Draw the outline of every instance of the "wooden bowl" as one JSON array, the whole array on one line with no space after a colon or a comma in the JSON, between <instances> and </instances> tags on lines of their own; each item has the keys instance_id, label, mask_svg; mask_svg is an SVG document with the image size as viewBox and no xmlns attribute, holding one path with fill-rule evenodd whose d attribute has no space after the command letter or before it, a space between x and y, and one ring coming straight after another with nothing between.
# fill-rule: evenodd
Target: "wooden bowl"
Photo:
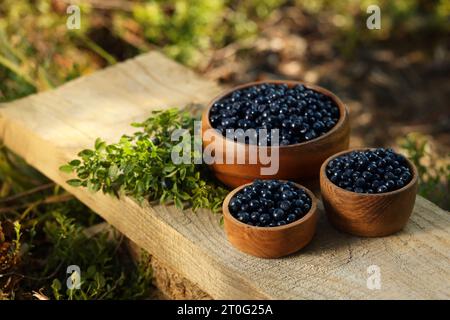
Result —
<instances>
[{"instance_id":1,"label":"wooden bowl","mask_svg":"<svg viewBox=\"0 0 450 320\"><path fill-rule=\"evenodd\" d=\"M410 182L402 188L389 192L378 194L357 193L346 190L334 184L326 175L326 167L331 160L344 154L354 151L368 150L369 148L363 149L354 149L341 152L329 158L323 163L320 173L320 183L322 199L328 219L337 229L354 235L368 237L377 237L389 235L401 230L406 224L412 212L414 206L418 184L418 176L417 169L409 160L405 158L412 174L412 178Z\"/></svg>"},{"instance_id":2,"label":"wooden bowl","mask_svg":"<svg viewBox=\"0 0 450 320\"><path fill-rule=\"evenodd\" d=\"M318 181L320 166L326 158L338 152L348 148L350 129L348 112L346 107L339 98L329 91L321 87L296 81L260 81L238 86L221 94L212 100L202 115L202 132L212 128L209 118L210 109L215 102L237 90L264 83L275 84L286 84L290 87L301 84L307 87L330 97L335 103L339 109L340 117L336 125L327 133L310 141L290 145L269 147L269 155L275 147L279 153L279 171L273 175L261 175L260 169L267 166L260 163L248 164L249 154L249 145L226 139L218 130L213 130L211 141L206 141L203 134L203 147L206 148L209 144L214 143L222 148L217 151L214 157L226 159L226 150L234 150L234 160L232 164L223 163L223 164L216 163L209 165L216 177L225 184L231 187L235 187L252 181L256 179L274 179L289 180L302 183L310 186L312 181ZM238 164L236 160L238 152L245 152L246 164ZM261 147L255 146L257 151Z\"/></svg>"},{"instance_id":3,"label":"wooden bowl","mask_svg":"<svg viewBox=\"0 0 450 320\"><path fill-rule=\"evenodd\" d=\"M315 232L317 221L317 199L311 191L300 185L296 184L299 187L304 189L311 199L311 208L305 216L291 223L282 226L270 227L262 227L252 226L241 222L232 216L228 208L229 202L238 191L251 184L250 182L235 189L228 194L223 203L224 227L226 235L230 243L239 250L251 255L263 258L277 258L291 254L299 250L308 244L311 240Z\"/></svg>"}]
</instances>

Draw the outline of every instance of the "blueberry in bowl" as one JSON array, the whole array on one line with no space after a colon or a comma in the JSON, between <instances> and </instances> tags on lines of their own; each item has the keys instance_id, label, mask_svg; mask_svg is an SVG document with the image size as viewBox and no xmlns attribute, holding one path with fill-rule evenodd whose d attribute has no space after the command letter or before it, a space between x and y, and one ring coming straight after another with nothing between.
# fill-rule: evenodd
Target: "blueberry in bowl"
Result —
<instances>
[{"instance_id":1,"label":"blueberry in bowl","mask_svg":"<svg viewBox=\"0 0 450 320\"><path fill-rule=\"evenodd\" d=\"M313 193L304 187L291 181L273 180L257 180L253 182L239 187L230 192L224 201L223 206L225 232L230 243L241 251L255 256L267 258L276 258L288 255L301 249L311 241L315 231L317 219L317 201Z\"/></svg>"},{"instance_id":2,"label":"blueberry in bowl","mask_svg":"<svg viewBox=\"0 0 450 320\"><path fill-rule=\"evenodd\" d=\"M406 158L391 149L377 148L357 149L345 151L332 156L323 163L320 174L320 185L323 203L329 220L336 227L341 230L355 235L372 237L389 235L401 230L406 224L413 210L417 189L418 175L415 166Z\"/></svg>"},{"instance_id":3,"label":"blueberry in bowl","mask_svg":"<svg viewBox=\"0 0 450 320\"><path fill-rule=\"evenodd\" d=\"M321 87L296 81L280 81L272 80L245 84L226 91L214 99L206 108L202 117L202 132L210 131L208 137L203 136L203 144L205 148L212 144L217 145L215 157L222 160L209 165L219 180L231 187L235 187L261 178L265 179L269 178L295 181L308 184L308 180L318 180L320 166L324 160L333 154L348 148L350 128L347 108L333 93ZM255 163L249 163L252 154L259 153L260 148L268 148L271 155L273 150L279 157L279 170L269 176L261 174L261 168L268 165L259 160ZM238 161L238 152L244 154L245 164ZM224 160L230 158L234 160L230 163ZM228 153L233 150L233 155Z\"/></svg>"}]
</instances>

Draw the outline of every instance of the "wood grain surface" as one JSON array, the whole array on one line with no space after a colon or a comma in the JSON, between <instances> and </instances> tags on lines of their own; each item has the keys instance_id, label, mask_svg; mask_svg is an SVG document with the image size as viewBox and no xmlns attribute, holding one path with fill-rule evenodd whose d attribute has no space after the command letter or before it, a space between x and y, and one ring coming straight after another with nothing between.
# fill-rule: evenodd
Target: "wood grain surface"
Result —
<instances>
[{"instance_id":1,"label":"wood grain surface","mask_svg":"<svg viewBox=\"0 0 450 320\"><path fill-rule=\"evenodd\" d=\"M310 244L297 254L281 259L266 260L240 253L227 242L223 229L218 222L220 217L204 209L196 213L178 210L172 206L140 206L130 198L116 199L110 196L68 186L65 182L70 176L59 172L58 167L69 159L73 159L80 149L93 146L95 137L102 137L111 142L134 130L128 123L147 118L151 110L173 106L181 106L191 102L206 103L221 91L217 85L200 77L156 52L152 52L68 83L55 90L41 93L0 106L0 137L6 146L25 158L27 162L61 185L141 247L191 281L214 298L238 299L251 298L307 299L316 298L389 299L450 298L450 214L418 196L413 213L405 229L396 235L380 238L359 238L338 232L324 219L322 206L319 202L319 218L316 235ZM372 265L380 266L382 286L380 290L367 289L367 268Z\"/></svg>"}]
</instances>

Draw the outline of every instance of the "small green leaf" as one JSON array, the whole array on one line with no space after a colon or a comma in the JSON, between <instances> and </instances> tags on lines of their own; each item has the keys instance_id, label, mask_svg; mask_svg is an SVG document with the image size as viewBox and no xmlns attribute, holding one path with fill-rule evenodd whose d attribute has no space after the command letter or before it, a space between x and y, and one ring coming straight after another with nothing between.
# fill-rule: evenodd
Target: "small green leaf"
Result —
<instances>
[{"instance_id":1,"label":"small green leaf","mask_svg":"<svg viewBox=\"0 0 450 320\"><path fill-rule=\"evenodd\" d=\"M94 151L89 149L85 149L83 150L77 154L79 155L77 156L84 157L90 157L94 155Z\"/></svg>"},{"instance_id":2,"label":"small green leaf","mask_svg":"<svg viewBox=\"0 0 450 320\"><path fill-rule=\"evenodd\" d=\"M59 292L61 288L61 284L59 280L55 278L52 283L51 287L53 291L53 295L54 295L56 300L60 300L61 295L60 294Z\"/></svg>"},{"instance_id":3,"label":"small green leaf","mask_svg":"<svg viewBox=\"0 0 450 320\"><path fill-rule=\"evenodd\" d=\"M80 165L81 163L81 161L77 159L73 160L68 163L73 167L76 167Z\"/></svg>"},{"instance_id":4,"label":"small green leaf","mask_svg":"<svg viewBox=\"0 0 450 320\"><path fill-rule=\"evenodd\" d=\"M180 209L183 209L184 207L182 200L180 198L176 197L174 200L175 204L176 207Z\"/></svg>"},{"instance_id":5,"label":"small green leaf","mask_svg":"<svg viewBox=\"0 0 450 320\"><path fill-rule=\"evenodd\" d=\"M66 173L72 173L73 169L73 167L69 164L65 164L67 165L63 165L59 167L59 170Z\"/></svg>"},{"instance_id":6,"label":"small green leaf","mask_svg":"<svg viewBox=\"0 0 450 320\"><path fill-rule=\"evenodd\" d=\"M95 150L98 151L102 149L106 146L106 143L102 140L99 138L97 138L95 142Z\"/></svg>"},{"instance_id":7,"label":"small green leaf","mask_svg":"<svg viewBox=\"0 0 450 320\"><path fill-rule=\"evenodd\" d=\"M163 173L169 173L174 171L175 169L176 171L176 167L173 165L167 165L169 166L165 166L163 171L165 172Z\"/></svg>"},{"instance_id":8,"label":"small green leaf","mask_svg":"<svg viewBox=\"0 0 450 320\"><path fill-rule=\"evenodd\" d=\"M82 185L82 181L78 179L71 179L69 180L68 180L65 182L71 186L76 187L78 187Z\"/></svg>"}]
</instances>

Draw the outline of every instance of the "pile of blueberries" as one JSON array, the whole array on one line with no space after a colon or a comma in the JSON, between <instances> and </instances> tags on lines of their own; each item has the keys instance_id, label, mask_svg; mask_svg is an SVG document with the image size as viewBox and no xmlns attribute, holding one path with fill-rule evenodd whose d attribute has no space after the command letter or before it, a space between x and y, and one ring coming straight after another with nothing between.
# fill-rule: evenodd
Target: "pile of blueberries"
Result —
<instances>
[{"instance_id":1,"label":"pile of blueberries","mask_svg":"<svg viewBox=\"0 0 450 320\"><path fill-rule=\"evenodd\" d=\"M291 223L301 218L307 214L311 208L312 200L306 192L291 182L285 182L277 180L255 180L252 184L247 186L235 194L229 203L229 210L232 216L242 222L253 226L268 227L272 227L284 225Z\"/></svg>"},{"instance_id":2,"label":"pile of blueberries","mask_svg":"<svg viewBox=\"0 0 450 320\"><path fill-rule=\"evenodd\" d=\"M258 129L266 129L268 134L267 145L272 145L271 129L279 129L278 144L283 145L289 145L311 140L323 135L332 129L338 121L340 115L339 109L332 99L316 91L307 88L302 85L297 85L291 88L284 84L261 84L235 91L219 100L211 107L209 116L212 127L219 131L226 137L226 129L245 129L256 129L256 136L251 139L245 137L246 143L257 143L261 146ZM240 137L234 135L235 141ZM274 141L273 146L278 142Z\"/></svg>"},{"instance_id":3,"label":"pile of blueberries","mask_svg":"<svg viewBox=\"0 0 450 320\"><path fill-rule=\"evenodd\" d=\"M326 175L336 185L349 191L360 193L367 193L371 194L378 193L383 193L400 189L410 182L412 178L412 174L407 162L403 156L396 153L391 149L378 148L373 150L355 151L340 156L330 161L326 168Z\"/></svg>"}]
</instances>

